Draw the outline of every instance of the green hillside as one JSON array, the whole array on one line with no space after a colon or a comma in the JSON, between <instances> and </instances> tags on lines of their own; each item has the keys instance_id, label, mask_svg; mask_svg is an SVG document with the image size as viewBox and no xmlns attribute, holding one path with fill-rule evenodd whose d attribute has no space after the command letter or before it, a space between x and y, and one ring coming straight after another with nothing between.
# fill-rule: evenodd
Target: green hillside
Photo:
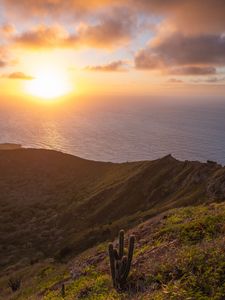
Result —
<instances>
[{"instance_id":1,"label":"green hillside","mask_svg":"<svg viewBox=\"0 0 225 300\"><path fill-rule=\"evenodd\" d=\"M199 244L206 240L208 251L216 237L212 235L208 241L208 236L196 237L196 243L188 243L179 236L180 226L189 224L185 208L168 214L178 214L178 223L171 217L157 217L161 213L166 214L169 209L193 205L199 208L190 208L191 213L189 219L195 213L196 220L202 216L202 210L206 210L210 216L212 206L216 217L219 212L217 205L209 205L213 202L222 202L225 198L225 168L213 162L204 163L185 161L179 161L169 155L163 158L152 161L130 162L117 164L104 162L89 161L73 156L54 151L33 149L0 150L0 295L4 295L3 299L36 299L30 295L39 295L37 299L41 299L49 293L48 288L58 291L64 279L69 289L71 283L71 292L66 299L79 292L80 287L72 286L76 283L71 278L69 269L78 255L85 256L90 250L90 259L91 263L86 266L81 264L81 273L86 272L84 277L79 276L81 286L85 285L85 279L90 275L90 280L94 284L99 281L99 289L103 288L108 296L108 288L113 298L95 298L91 297L81 299L119 299L123 296L114 293L109 278L108 267L105 261L105 242L114 239L120 229L136 228L138 237L138 224L150 224L143 225L149 238L145 245L138 246L141 255L153 247L161 247L161 243L169 243L165 255L170 255L170 247L180 250L186 247L190 250L197 244L197 249L201 250ZM22 287L19 293L12 296L6 283L11 275L22 277ZM161 220L156 227L157 239L151 237L154 220ZM101 261L102 273L92 268L95 260ZM138 272L147 272L142 266L137 265ZM157 290L158 296L165 282L160 280L162 284ZM171 284L172 290L174 282L170 280L166 284ZM221 214L225 207L220 203ZM143 258L143 265L147 266L146 260ZM173 240L177 240L178 244L173 245ZM192 228L187 228L187 232L192 232ZM211 229L217 233L216 227ZM55 297L45 299L60 299ZM177 228L173 233L172 227ZM89 248L97 246L94 250ZM204 203L204 207L198 206Z\"/></svg>"},{"instance_id":2,"label":"green hillside","mask_svg":"<svg viewBox=\"0 0 225 300\"><path fill-rule=\"evenodd\" d=\"M136 243L131 273L126 291L119 293L114 290L111 282L107 252L107 243L103 243L93 248L88 249L65 264L60 264L50 260L42 261L14 272L14 278L22 278L22 286L20 290L12 295L9 289L4 288L7 284L9 271L0 279L0 286L2 290L3 299L16 299L20 300L29 299L61 300L84 299L88 300L101 299L107 300L120 299L153 299L175 299L179 300L194 299L211 299L220 300L225 299L225 203L217 204L213 204L169 210L138 225L128 232L136 235ZM63 282L65 286L65 296L61 297L61 289Z\"/></svg>"}]
</instances>

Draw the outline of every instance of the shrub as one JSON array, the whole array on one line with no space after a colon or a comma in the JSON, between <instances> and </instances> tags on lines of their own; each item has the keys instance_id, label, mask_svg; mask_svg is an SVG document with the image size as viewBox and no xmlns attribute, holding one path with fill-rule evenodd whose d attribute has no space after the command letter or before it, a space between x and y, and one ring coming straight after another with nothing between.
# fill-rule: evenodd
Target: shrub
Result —
<instances>
[{"instance_id":1,"label":"shrub","mask_svg":"<svg viewBox=\"0 0 225 300\"><path fill-rule=\"evenodd\" d=\"M21 283L21 279L15 278L10 278L8 282L8 286L11 288L12 292L15 292L20 289Z\"/></svg>"}]
</instances>

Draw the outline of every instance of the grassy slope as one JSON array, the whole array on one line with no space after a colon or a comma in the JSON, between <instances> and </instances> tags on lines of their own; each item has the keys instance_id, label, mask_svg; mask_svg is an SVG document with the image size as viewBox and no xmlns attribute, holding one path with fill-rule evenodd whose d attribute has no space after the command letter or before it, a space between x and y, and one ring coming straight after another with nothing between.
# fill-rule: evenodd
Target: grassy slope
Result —
<instances>
[{"instance_id":1,"label":"grassy slope","mask_svg":"<svg viewBox=\"0 0 225 300\"><path fill-rule=\"evenodd\" d=\"M66 264L58 264L47 261L30 266L14 273L14 276L21 277L23 284L21 291L12 295L9 290L2 289L3 299L13 299L21 300L28 299L63 300L82 299L91 300L100 299L104 300L121 299L146 299L150 300L165 299L172 299L183 300L189 299L220 300L225 299L225 203L217 204L211 204L170 210L139 225L128 232L136 235L136 245L131 275L129 281L128 290L122 293L118 293L112 288L111 279L109 273L108 258L106 254L107 243L103 243L82 253ZM62 282L66 286L66 295L63 299L60 294ZM6 286L7 276L0 281L0 286ZM73 270L74 280L70 275L70 270Z\"/></svg>"},{"instance_id":2,"label":"grassy slope","mask_svg":"<svg viewBox=\"0 0 225 300\"><path fill-rule=\"evenodd\" d=\"M77 157L47 150L21 149L22 150L0 151L0 246L0 270L13 263L26 263L30 260L55 256L61 254L77 253L98 242L114 236L120 227L128 228L140 222L147 215L153 215L168 208L200 203L198 202L214 199L225 198L224 177L225 170L217 165L194 162L181 162L169 156L158 160L151 161L117 164L88 161Z\"/></svg>"},{"instance_id":3,"label":"grassy slope","mask_svg":"<svg viewBox=\"0 0 225 300\"><path fill-rule=\"evenodd\" d=\"M202 203L225 199L225 169L212 163L204 164L197 162L181 162L169 156L158 160L118 164L95 162L49 150L19 149L21 150L0 151L0 277L25 267L30 271L30 264L35 263L35 268L49 258L53 257L59 261L74 255L100 242L114 237L120 228L130 228L157 214L170 208Z\"/></svg>"}]
</instances>

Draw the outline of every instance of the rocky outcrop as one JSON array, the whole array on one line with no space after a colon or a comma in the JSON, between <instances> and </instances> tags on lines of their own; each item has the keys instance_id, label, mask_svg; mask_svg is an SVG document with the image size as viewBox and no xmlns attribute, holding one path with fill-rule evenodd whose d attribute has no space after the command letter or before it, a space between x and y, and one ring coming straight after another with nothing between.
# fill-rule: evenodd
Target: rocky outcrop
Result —
<instances>
[{"instance_id":1,"label":"rocky outcrop","mask_svg":"<svg viewBox=\"0 0 225 300\"><path fill-rule=\"evenodd\" d=\"M225 168L221 168L210 178L207 184L207 192L210 198L219 199L223 200L224 198L225 200Z\"/></svg>"}]
</instances>

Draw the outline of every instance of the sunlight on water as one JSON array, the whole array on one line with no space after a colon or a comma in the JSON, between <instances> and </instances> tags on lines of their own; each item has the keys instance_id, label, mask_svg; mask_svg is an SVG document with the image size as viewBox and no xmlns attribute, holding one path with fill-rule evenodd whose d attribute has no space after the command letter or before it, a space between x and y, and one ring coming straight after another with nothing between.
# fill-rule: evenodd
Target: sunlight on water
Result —
<instances>
[{"instance_id":1,"label":"sunlight on water","mask_svg":"<svg viewBox=\"0 0 225 300\"><path fill-rule=\"evenodd\" d=\"M75 105L53 113L41 113L37 111L32 113L28 110L17 110L1 107L0 112L0 143L9 142L20 143L27 147L33 147L55 149L90 159L116 162L153 159L172 153L176 158L183 159L204 161L208 159L215 160L225 164L225 140L224 136L225 124L225 102L213 106L209 104L188 105L168 104L139 102L128 105L123 104L114 106L110 105L100 105L83 108Z\"/></svg>"}]
</instances>

